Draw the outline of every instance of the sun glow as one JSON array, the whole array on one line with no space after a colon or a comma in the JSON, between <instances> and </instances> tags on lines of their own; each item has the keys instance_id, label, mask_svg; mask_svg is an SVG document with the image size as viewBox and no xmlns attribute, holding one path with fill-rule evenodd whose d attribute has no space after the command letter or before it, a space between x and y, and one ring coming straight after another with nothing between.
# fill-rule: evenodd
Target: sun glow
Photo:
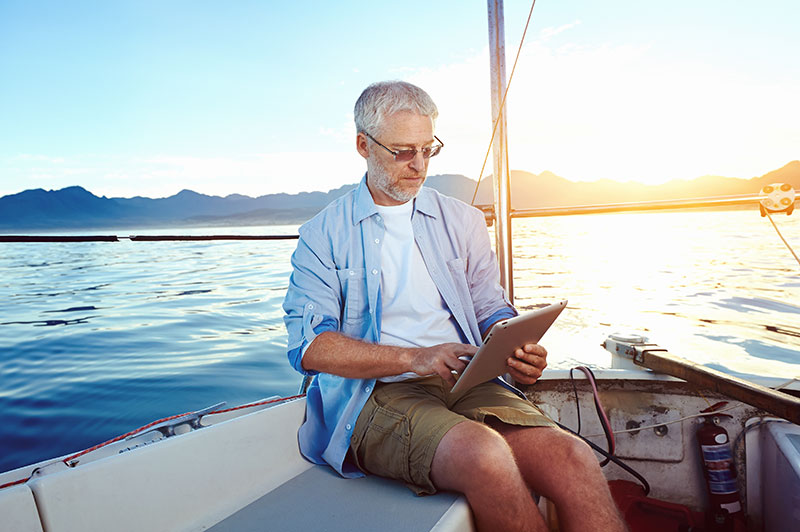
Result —
<instances>
[{"instance_id":1,"label":"sun glow","mask_svg":"<svg viewBox=\"0 0 800 532\"><path fill-rule=\"evenodd\" d=\"M703 364L722 366L733 372L778 376L797 374L796 351L784 358L768 355L782 349L790 351L796 328L788 323L771 323L766 317L772 309L791 313L794 308L781 303L795 289L785 284L785 276L795 265L768 223L761 223L757 211L730 211L722 212L637 213L521 219L513 221L515 285L515 303L522 311L542 304L569 298L569 305L544 343L557 348L550 360L551 367L571 367L576 362L607 366L611 356L598 345L612 332L639 332L673 353ZM800 219L785 219L786 230L800 229ZM764 299L763 295L775 292L775 301ZM742 312L748 312L752 319L743 321ZM786 329L786 335L774 332Z\"/></svg>"},{"instance_id":2,"label":"sun glow","mask_svg":"<svg viewBox=\"0 0 800 532\"><path fill-rule=\"evenodd\" d=\"M549 170L572 181L593 181L603 179L658 184L675 179L691 179L706 175L750 178L780 167L797 157L800 133L793 124L800 123L800 107L794 104L800 86L765 80L754 81L748 74L700 63L658 60L648 45L552 46L544 39L526 46L508 96L509 162L512 168L538 173ZM488 50L461 63L415 73L410 80L428 89L442 109L437 128L443 139L457 139L442 155L437 167L443 171L477 177L491 136L488 84L477 84L473 81L485 78ZM776 125L775 116L783 117Z\"/></svg>"}]
</instances>

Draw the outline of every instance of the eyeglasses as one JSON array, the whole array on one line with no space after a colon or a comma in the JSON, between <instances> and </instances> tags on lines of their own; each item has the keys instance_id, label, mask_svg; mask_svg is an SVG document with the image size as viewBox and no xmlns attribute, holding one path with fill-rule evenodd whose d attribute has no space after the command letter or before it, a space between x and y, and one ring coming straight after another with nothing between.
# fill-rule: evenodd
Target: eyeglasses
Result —
<instances>
[{"instance_id":1,"label":"eyeglasses","mask_svg":"<svg viewBox=\"0 0 800 532\"><path fill-rule=\"evenodd\" d=\"M413 160L418 152L422 153L423 158L427 159L435 156L439 154L444 145L443 142L434 135L434 139L440 143L438 144L423 148L420 150L415 149L393 150L382 144L369 134L365 132L362 133L378 145L393 155L395 161L400 162L407 162Z\"/></svg>"}]
</instances>

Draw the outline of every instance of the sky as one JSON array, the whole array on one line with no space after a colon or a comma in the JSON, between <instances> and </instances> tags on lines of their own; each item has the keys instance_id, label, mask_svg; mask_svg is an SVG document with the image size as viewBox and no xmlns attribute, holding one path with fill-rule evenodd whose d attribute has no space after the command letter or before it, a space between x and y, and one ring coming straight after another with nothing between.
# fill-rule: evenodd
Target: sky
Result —
<instances>
[{"instance_id":1,"label":"sky","mask_svg":"<svg viewBox=\"0 0 800 532\"><path fill-rule=\"evenodd\" d=\"M360 180L366 166L356 151L352 107L359 94L370 82L400 78L425 88L441 111L435 130L446 146L430 164L429 174L458 173L477 179L491 138L487 3L473 0L366 2L159 0L114 1L0 0L0 196L33 188L58 189L76 184L105 197L166 197L186 188L211 195L290 193L331 189ZM800 157L800 31L800 2L785 0L750 2L679 0L537 0L508 97L509 167L538 174L546 170L576 182L609 179L653 184L708 175L749 178L762 175ZM527 1L505 1L507 74L511 69L531 4Z\"/></svg>"}]
</instances>

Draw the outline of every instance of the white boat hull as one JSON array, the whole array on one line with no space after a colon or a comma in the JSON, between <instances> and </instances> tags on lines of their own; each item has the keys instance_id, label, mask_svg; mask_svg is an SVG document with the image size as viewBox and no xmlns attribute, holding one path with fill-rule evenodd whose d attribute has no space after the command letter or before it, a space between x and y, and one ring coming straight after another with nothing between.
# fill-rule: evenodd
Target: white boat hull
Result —
<instances>
[{"instance_id":1,"label":"white boat hull","mask_svg":"<svg viewBox=\"0 0 800 532\"><path fill-rule=\"evenodd\" d=\"M59 459L0 475L0 483L34 472L26 483L0 490L0 531L83 532L115 530L214 531L269 530L307 530L311 522L316 530L392 530L390 523L401 523L401 530L473 530L471 514L463 497L450 494L419 499L399 483L373 478L346 481L325 467L315 466L300 457L295 436L304 416L305 399L297 399L235 417L235 413L210 415L203 419L203 428L165 439L156 433L144 433L81 457L72 468ZM724 398L716 394L701 394L692 384L640 370L598 370L598 389L615 431L636 430L617 434L617 454L646 478L652 487L651 497L683 505L692 510L704 510L706 494L694 433L701 419L689 416ZM780 531L800 528L800 519L795 512L800 492L800 427L789 423L765 423L746 431L744 426L768 419L756 407L730 400L728 413L734 417L723 423L735 444L739 478L752 530ZM552 417L572 429L578 428L573 388L564 371L552 371L529 390L529 395ZM587 381L577 381L583 434L602 447L605 443ZM604 469L608 479L634 480L627 472L612 463ZM543 500L539 504L548 519L554 523L553 507Z\"/></svg>"}]
</instances>

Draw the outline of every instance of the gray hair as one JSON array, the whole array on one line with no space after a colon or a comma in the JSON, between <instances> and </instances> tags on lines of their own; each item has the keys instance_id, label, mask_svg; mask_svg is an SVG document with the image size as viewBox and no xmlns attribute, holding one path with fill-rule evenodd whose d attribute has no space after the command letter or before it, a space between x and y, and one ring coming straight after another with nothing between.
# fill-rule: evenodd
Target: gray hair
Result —
<instances>
[{"instance_id":1,"label":"gray hair","mask_svg":"<svg viewBox=\"0 0 800 532\"><path fill-rule=\"evenodd\" d=\"M371 84L362 92L355 105L354 112L355 123L357 132L364 132L374 135L379 134L385 117L394 113L404 111L410 111L425 116L429 116L434 122L438 116L438 109L429 95L422 89L412 84L396 80L379 82Z\"/></svg>"}]
</instances>

